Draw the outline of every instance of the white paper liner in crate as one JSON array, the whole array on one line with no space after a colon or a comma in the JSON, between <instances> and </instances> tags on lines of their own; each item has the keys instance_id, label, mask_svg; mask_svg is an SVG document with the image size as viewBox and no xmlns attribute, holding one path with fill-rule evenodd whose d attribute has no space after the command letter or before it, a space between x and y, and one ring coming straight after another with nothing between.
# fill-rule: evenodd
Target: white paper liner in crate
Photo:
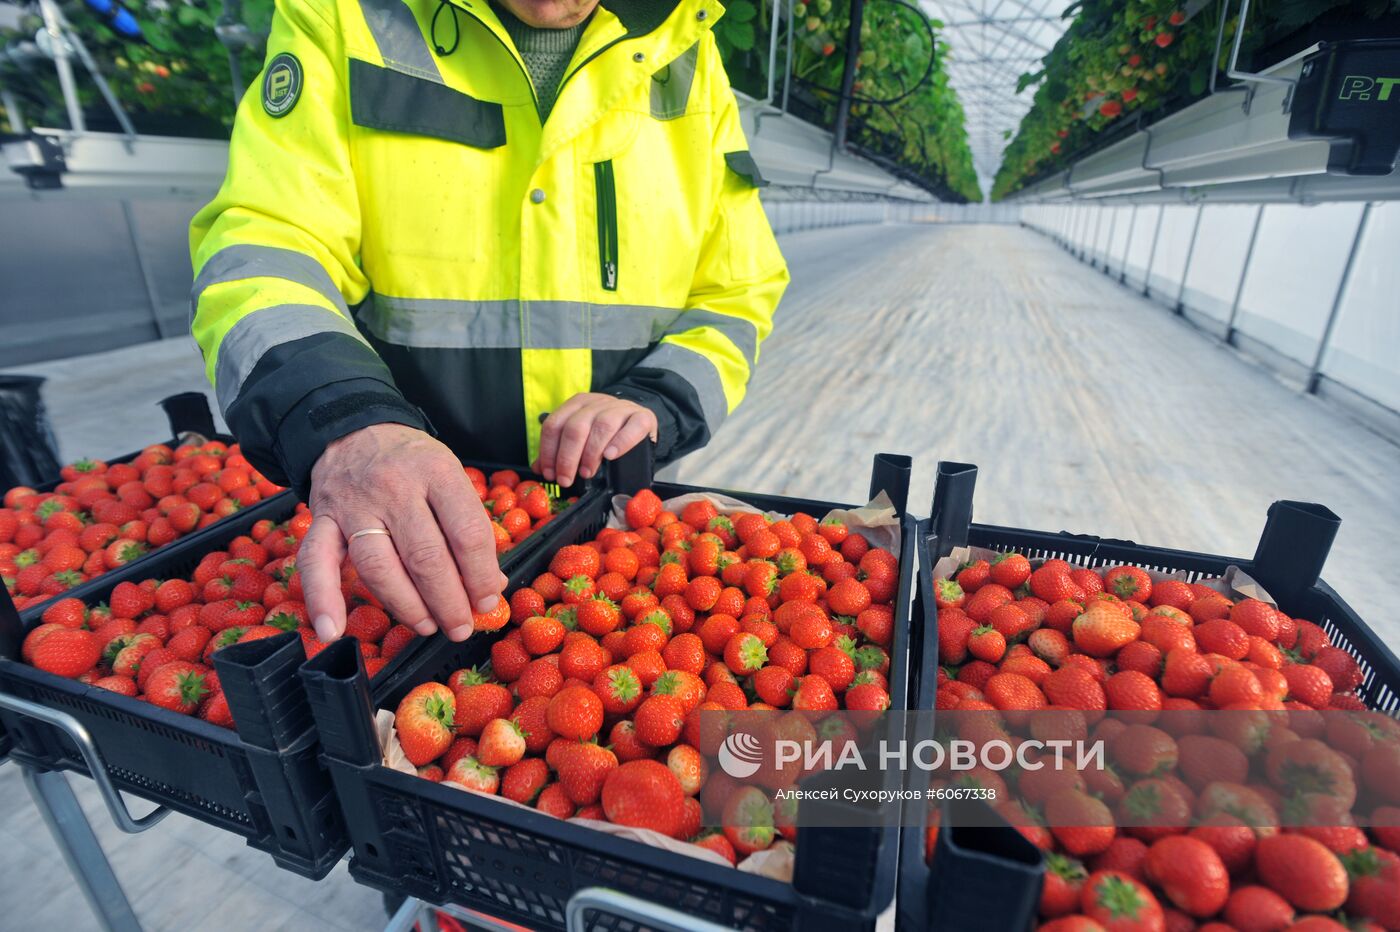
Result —
<instances>
[{"instance_id":1,"label":"white paper liner in crate","mask_svg":"<svg viewBox=\"0 0 1400 932\"><path fill-rule=\"evenodd\" d=\"M572 817L569 822L598 831L661 848L679 854L703 860L726 867L730 866L728 861L714 852L691 843L673 839L654 831L618 825L604 821ZM768 850L755 853L738 864L738 870L790 883L795 863L794 847L786 841L778 841ZM410 775L417 776L417 770L404 755L394 727L394 713L380 709L376 714L375 724L385 766ZM491 796L494 802L531 811L538 811L501 796ZM444 780L440 783L468 793L473 791L453 781Z\"/></svg>"},{"instance_id":2,"label":"white paper liner in crate","mask_svg":"<svg viewBox=\"0 0 1400 932\"><path fill-rule=\"evenodd\" d=\"M850 530L858 533L872 545L889 551L897 558L901 556L901 536L900 519L888 495L883 490L864 507L853 509L834 509L821 516L813 516L819 521L834 519L842 521ZM757 511L754 506L736 499L714 493L689 493L662 502L666 510L679 514L687 504L697 501L707 501L713 504L720 514L726 516ZM612 502L612 510L607 527L626 530L625 509L631 497L626 495L614 495ZM791 517L768 512L766 516L771 519Z\"/></svg>"},{"instance_id":3,"label":"white paper liner in crate","mask_svg":"<svg viewBox=\"0 0 1400 932\"><path fill-rule=\"evenodd\" d=\"M1222 576L1194 580L1199 584L1204 585L1236 601L1246 598L1258 599L1277 609L1277 603L1260 584L1238 566L1230 564ZM964 563L984 559L989 561L1001 552L992 549L979 547L959 547L953 549L950 554L936 561L932 573L935 579L952 578ZM1165 573L1149 569L1145 571L1154 585L1165 580L1175 580L1190 582L1190 574L1185 571ZM1044 563L1043 559L1030 560L1033 567L1037 568ZM1065 561L1078 568L1092 568L1073 561Z\"/></svg>"}]
</instances>

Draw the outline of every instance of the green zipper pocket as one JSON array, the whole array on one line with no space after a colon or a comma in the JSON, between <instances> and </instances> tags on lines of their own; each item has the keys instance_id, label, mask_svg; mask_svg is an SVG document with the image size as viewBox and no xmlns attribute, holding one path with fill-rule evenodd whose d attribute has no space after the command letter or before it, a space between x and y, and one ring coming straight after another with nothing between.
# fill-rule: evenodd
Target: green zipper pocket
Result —
<instances>
[{"instance_id":1,"label":"green zipper pocket","mask_svg":"<svg viewBox=\"0 0 1400 932\"><path fill-rule=\"evenodd\" d=\"M616 291L618 274L618 233L616 191L613 164L611 159L594 164L597 205L598 238L600 273L602 288L608 291Z\"/></svg>"}]
</instances>

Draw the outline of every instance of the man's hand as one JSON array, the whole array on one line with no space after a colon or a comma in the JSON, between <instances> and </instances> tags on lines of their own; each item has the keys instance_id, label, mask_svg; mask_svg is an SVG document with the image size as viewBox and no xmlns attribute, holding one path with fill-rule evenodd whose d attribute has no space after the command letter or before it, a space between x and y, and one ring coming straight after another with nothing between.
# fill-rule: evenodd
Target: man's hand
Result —
<instances>
[{"instance_id":1,"label":"man's hand","mask_svg":"<svg viewBox=\"0 0 1400 932\"><path fill-rule=\"evenodd\" d=\"M452 451L420 430L388 422L363 428L329 444L312 470L311 506L314 519L297 556L308 611L320 640L331 641L345 633L346 610L341 590L340 568L347 551L360 577L393 616L426 637L441 628L452 641L464 640L473 632L473 612L484 613L494 608L507 582L498 565L493 532L483 506ZM356 532L372 528L386 529L388 534L363 535L349 541Z\"/></svg>"},{"instance_id":2,"label":"man's hand","mask_svg":"<svg viewBox=\"0 0 1400 932\"><path fill-rule=\"evenodd\" d=\"M657 441L658 422L652 410L633 402L604 394L581 393L574 396L549 415L542 427L539 457L532 468L549 481L556 481L562 486L572 485L576 477L591 478L597 473L603 460L616 460L645 438Z\"/></svg>"}]
</instances>

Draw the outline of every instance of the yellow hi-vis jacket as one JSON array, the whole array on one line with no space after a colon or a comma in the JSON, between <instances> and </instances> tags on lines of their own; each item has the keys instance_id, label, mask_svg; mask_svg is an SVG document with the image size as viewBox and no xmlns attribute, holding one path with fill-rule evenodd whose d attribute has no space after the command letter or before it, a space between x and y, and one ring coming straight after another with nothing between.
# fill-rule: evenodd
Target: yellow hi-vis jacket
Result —
<instances>
[{"instance_id":1,"label":"yellow hi-vis jacket","mask_svg":"<svg viewBox=\"0 0 1400 932\"><path fill-rule=\"evenodd\" d=\"M430 429L464 456L503 462L530 462L537 456L541 417L578 392L604 392L643 403L659 416L663 460L700 447L740 401L789 275L758 199L760 176L749 153L711 28L724 11L718 0L602 0L583 33L544 125L520 55L487 0L278 0L264 71L240 104L224 186L191 223L193 329L226 420L258 468L305 491L311 467L329 441L371 423L396 422Z\"/></svg>"}]
</instances>

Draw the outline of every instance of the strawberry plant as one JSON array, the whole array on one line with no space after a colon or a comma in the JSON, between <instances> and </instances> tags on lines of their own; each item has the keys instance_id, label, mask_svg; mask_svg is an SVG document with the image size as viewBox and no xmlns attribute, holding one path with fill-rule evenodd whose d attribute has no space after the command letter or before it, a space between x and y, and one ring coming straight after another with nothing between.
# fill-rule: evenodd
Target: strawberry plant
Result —
<instances>
[{"instance_id":1,"label":"strawberry plant","mask_svg":"<svg viewBox=\"0 0 1400 932\"><path fill-rule=\"evenodd\" d=\"M233 123L234 102L229 53L214 33L223 8L222 0L185 0L176 4L157 0L130 0L123 4L139 22L147 43L129 42L107 28L84 4L64 3L64 12L93 55L116 96L141 131L158 131L167 126L182 135L224 136ZM52 64L44 59L22 68L0 55L0 80L19 97L27 123L44 126L67 126L63 100ZM108 129L112 119L94 84L79 70L79 97L95 128ZM246 0L242 4L242 21L256 36L265 37L270 28L273 0ZM15 30L0 29L0 49L16 49L21 42L30 42L42 24L36 15L25 15ZM243 83L254 80L262 65L261 43L237 53Z\"/></svg>"},{"instance_id":2,"label":"strawberry plant","mask_svg":"<svg viewBox=\"0 0 1400 932\"><path fill-rule=\"evenodd\" d=\"M981 196L967 141L964 111L948 81L944 62L949 48L935 32L943 25L904 5L872 2L864 10L848 141L858 150L949 200L980 200ZM849 3L844 0L813 0L792 5L794 37L792 57L793 108L799 116L830 128L834 121L846 58L846 39L849 27ZM739 89L760 96L766 92L767 49L764 35L772 14L771 1L736 0L715 27L717 41L732 81Z\"/></svg>"},{"instance_id":3,"label":"strawberry plant","mask_svg":"<svg viewBox=\"0 0 1400 932\"><path fill-rule=\"evenodd\" d=\"M1213 74L1226 68L1237 24L1237 10L1224 22L1219 57L1215 54L1222 27L1219 4L1210 4L1193 13L1175 0L1133 0L1127 3L1087 0L1070 8L1076 18L1045 58L1041 70L1021 76L1018 93L1035 88L1033 103L1006 150L992 188L993 199L1001 199L1037 179L1067 168L1072 161L1095 145L1103 133L1141 114L1158 119L1209 94ZM1327 14L1353 16L1360 22L1400 10L1397 0L1372 0L1363 4L1341 0L1296 0L1290 3L1264 4L1252 8L1242 44L1242 62L1247 62L1277 38L1296 32Z\"/></svg>"}]
</instances>

